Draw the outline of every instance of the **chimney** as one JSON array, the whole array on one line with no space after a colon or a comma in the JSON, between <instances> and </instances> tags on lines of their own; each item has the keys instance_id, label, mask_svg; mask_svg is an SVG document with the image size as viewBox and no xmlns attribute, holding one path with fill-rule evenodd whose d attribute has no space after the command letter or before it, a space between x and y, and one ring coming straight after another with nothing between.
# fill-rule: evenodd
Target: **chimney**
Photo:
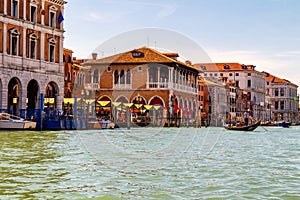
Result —
<instances>
[{"instance_id":1,"label":"chimney","mask_svg":"<svg viewBox=\"0 0 300 200\"><path fill-rule=\"evenodd\" d=\"M97 53L92 53L92 59L95 60L97 59Z\"/></svg>"}]
</instances>

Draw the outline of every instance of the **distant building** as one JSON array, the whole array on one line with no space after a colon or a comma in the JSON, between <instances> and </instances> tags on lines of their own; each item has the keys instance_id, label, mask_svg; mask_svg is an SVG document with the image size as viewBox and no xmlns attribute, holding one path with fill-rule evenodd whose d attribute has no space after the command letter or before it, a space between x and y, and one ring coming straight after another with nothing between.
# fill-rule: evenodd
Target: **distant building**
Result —
<instances>
[{"instance_id":1,"label":"distant building","mask_svg":"<svg viewBox=\"0 0 300 200\"><path fill-rule=\"evenodd\" d=\"M73 97L73 93L74 81L76 77L76 71L73 70L73 62L72 57L73 51L69 49L64 48L63 60L64 62L64 98L69 98Z\"/></svg>"},{"instance_id":2,"label":"distant building","mask_svg":"<svg viewBox=\"0 0 300 200\"><path fill-rule=\"evenodd\" d=\"M196 117L196 111L198 107L197 100L197 81L199 71L191 65L177 60L179 54L175 53L163 53L147 47L143 47L101 59L96 59L96 54L93 55L94 59L91 59L81 65L90 68L89 73L85 75L85 92L94 93L96 102L95 106L98 113L103 111L106 115L110 115L116 119L120 120L126 106L130 107L133 120L138 116L145 116L149 115L152 119L156 118L154 110L161 110L161 116L165 118L179 114L184 123Z\"/></svg>"},{"instance_id":3,"label":"distant building","mask_svg":"<svg viewBox=\"0 0 300 200\"><path fill-rule=\"evenodd\" d=\"M269 99L270 119L268 120L275 121L280 121L282 120L287 121L293 123L299 123L298 113L299 97L297 94L297 90L298 86L285 79L280 78L266 72L262 72L265 74L266 86L266 92L269 96L270 100Z\"/></svg>"},{"instance_id":4,"label":"distant building","mask_svg":"<svg viewBox=\"0 0 300 200\"><path fill-rule=\"evenodd\" d=\"M208 89L208 97L209 101L208 118L209 124L212 126L222 126L228 115L228 110L227 93L226 88L221 79L218 79L211 77L205 79L206 84Z\"/></svg>"},{"instance_id":5,"label":"distant building","mask_svg":"<svg viewBox=\"0 0 300 200\"><path fill-rule=\"evenodd\" d=\"M228 82L234 82L236 87L243 89L247 96L247 101L244 101L243 107L244 111L249 110L252 117L254 118L258 118L260 114L261 105L265 100L265 78L264 74L256 70L254 65L247 65L236 63L201 63L193 65L200 69L203 73L201 74L205 79L209 77L219 78L226 77Z\"/></svg>"},{"instance_id":6,"label":"distant building","mask_svg":"<svg viewBox=\"0 0 300 200\"><path fill-rule=\"evenodd\" d=\"M209 98L209 93L208 86L206 82L203 77L199 75L198 78L198 106L199 118L201 118L201 125L205 125L208 126L210 121L211 111L211 102Z\"/></svg>"},{"instance_id":7,"label":"distant building","mask_svg":"<svg viewBox=\"0 0 300 200\"><path fill-rule=\"evenodd\" d=\"M1 0L0 7L0 67L1 71L0 78L0 109L6 109L18 115L20 110L32 110L40 108L40 94L43 94L45 98L45 106L49 108L61 108L64 94L63 42L64 38L63 20L64 4L67 3L63 0L37 0L33 1L21 0Z\"/></svg>"}]
</instances>

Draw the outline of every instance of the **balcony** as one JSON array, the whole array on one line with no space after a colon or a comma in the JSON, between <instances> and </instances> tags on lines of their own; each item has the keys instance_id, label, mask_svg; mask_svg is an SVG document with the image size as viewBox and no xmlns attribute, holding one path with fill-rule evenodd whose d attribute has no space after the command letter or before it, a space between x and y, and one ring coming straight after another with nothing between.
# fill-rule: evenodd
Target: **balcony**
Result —
<instances>
[{"instance_id":1,"label":"balcony","mask_svg":"<svg viewBox=\"0 0 300 200\"><path fill-rule=\"evenodd\" d=\"M184 92L193 93L197 93L197 88L193 88L192 86L184 85L175 83L167 82L150 82L147 84L147 88L150 89L171 89L180 91Z\"/></svg>"},{"instance_id":2,"label":"balcony","mask_svg":"<svg viewBox=\"0 0 300 200\"><path fill-rule=\"evenodd\" d=\"M113 88L113 89L122 90L127 89L131 89L131 84L115 84Z\"/></svg>"},{"instance_id":3,"label":"balcony","mask_svg":"<svg viewBox=\"0 0 300 200\"><path fill-rule=\"evenodd\" d=\"M89 90L97 90L101 88L99 86L101 85L98 83L87 83L84 85L84 89Z\"/></svg>"}]
</instances>

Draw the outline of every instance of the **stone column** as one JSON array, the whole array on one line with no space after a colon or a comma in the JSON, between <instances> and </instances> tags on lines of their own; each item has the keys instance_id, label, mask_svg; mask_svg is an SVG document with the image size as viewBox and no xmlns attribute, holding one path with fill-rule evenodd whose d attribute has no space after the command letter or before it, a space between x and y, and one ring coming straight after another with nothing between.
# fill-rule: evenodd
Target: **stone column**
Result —
<instances>
[{"instance_id":1,"label":"stone column","mask_svg":"<svg viewBox=\"0 0 300 200\"><path fill-rule=\"evenodd\" d=\"M25 1L27 0L23 1L23 19L26 20L26 10L27 12L26 8L27 6L26 7L27 1ZM20 17L21 17L21 16L20 15Z\"/></svg>"},{"instance_id":2,"label":"stone column","mask_svg":"<svg viewBox=\"0 0 300 200\"><path fill-rule=\"evenodd\" d=\"M8 76L4 76L3 79L4 77L7 81L6 82L2 80L2 87L1 96L1 100L0 104L1 103L0 107L3 109L7 109L8 91L8 83L7 85L9 78Z\"/></svg>"},{"instance_id":3,"label":"stone column","mask_svg":"<svg viewBox=\"0 0 300 200\"><path fill-rule=\"evenodd\" d=\"M45 49L44 51L45 45L44 46L45 40L45 34L42 32L41 31L40 39L39 43L40 41L40 68L41 72L43 72L46 70L42 67L44 67L43 63L44 65L45 55L44 56Z\"/></svg>"},{"instance_id":4,"label":"stone column","mask_svg":"<svg viewBox=\"0 0 300 200\"><path fill-rule=\"evenodd\" d=\"M7 0L4 0L4 15L7 15Z\"/></svg>"},{"instance_id":5,"label":"stone column","mask_svg":"<svg viewBox=\"0 0 300 200\"><path fill-rule=\"evenodd\" d=\"M44 25L45 24L44 21L44 15L41 15L41 24ZM45 9L44 0L42 0L41 3L42 8Z\"/></svg>"},{"instance_id":6,"label":"stone column","mask_svg":"<svg viewBox=\"0 0 300 200\"><path fill-rule=\"evenodd\" d=\"M3 47L2 62L3 66L5 64L5 60L7 53L7 33L8 35L7 28L7 24L5 21L3 24L3 29L2 33L3 37L2 39ZM6 2L6 1L7 0L3 1Z\"/></svg>"},{"instance_id":7,"label":"stone column","mask_svg":"<svg viewBox=\"0 0 300 200\"><path fill-rule=\"evenodd\" d=\"M160 88L160 67L157 67L157 74L158 78L157 85L158 83L158 88Z\"/></svg>"},{"instance_id":8,"label":"stone column","mask_svg":"<svg viewBox=\"0 0 300 200\"><path fill-rule=\"evenodd\" d=\"M63 60L63 41L64 39L62 34L61 33L59 40L60 40L59 45L59 62L60 68L59 66L60 73L64 74L62 73L64 73Z\"/></svg>"},{"instance_id":9,"label":"stone column","mask_svg":"<svg viewBox=\"0 0 300 200\"><path fill-rule=\"evenodd\" d=\"M22 34L23 38L22 41L23 39L22 53L22 59L23 57L22 61L24 65L24 60L26 57L26 43L27 45L26 36L26 30L27 30L24 26L23 28L23 33Z\"/></svg>"}]
</instances>

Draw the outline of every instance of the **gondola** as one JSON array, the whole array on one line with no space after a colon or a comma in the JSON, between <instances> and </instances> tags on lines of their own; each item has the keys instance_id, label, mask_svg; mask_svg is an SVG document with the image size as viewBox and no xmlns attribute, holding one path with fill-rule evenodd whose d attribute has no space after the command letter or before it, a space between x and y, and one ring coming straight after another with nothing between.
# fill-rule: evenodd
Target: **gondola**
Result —
<instances>
[{"instance_id":1,"label":"gondola","mask_svg":"<svg viewBox=\"0 0 300 200\"><path fill-rule=\"evenodd\" d=\"M235 126L231 124L224 124L224 128L228 130L241 131L252 131L254 130L260 125L261 121L257 121L256 123L248 125L239 125Z\"/></svg>"}]
</instances>

